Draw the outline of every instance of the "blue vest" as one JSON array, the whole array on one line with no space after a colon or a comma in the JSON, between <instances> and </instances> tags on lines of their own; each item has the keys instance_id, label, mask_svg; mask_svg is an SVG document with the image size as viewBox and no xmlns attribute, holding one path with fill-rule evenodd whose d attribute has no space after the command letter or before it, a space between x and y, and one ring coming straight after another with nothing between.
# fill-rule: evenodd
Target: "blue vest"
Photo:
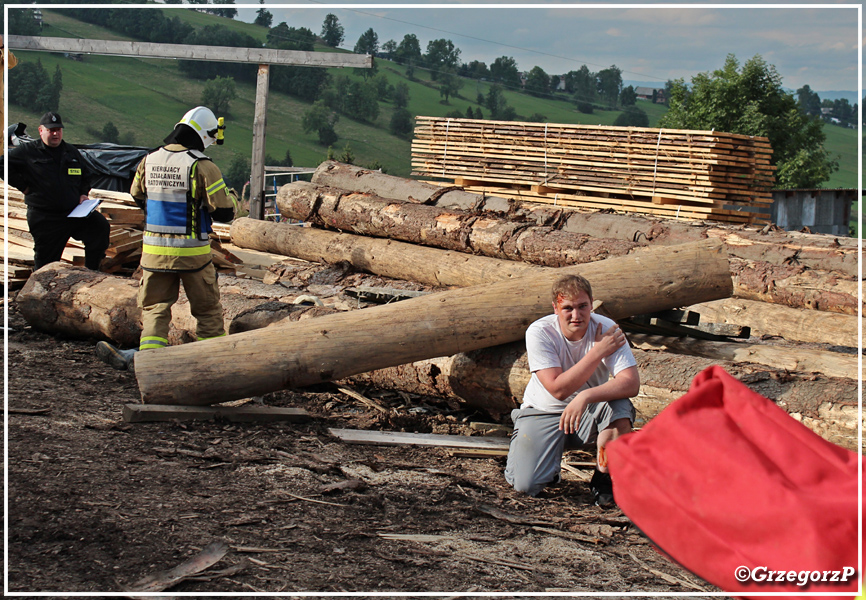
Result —
<instances>
[{"instance_id":1,"label":"blue vest","mask_svg":"<svg viewBox=\"0 0 866 600\"><path fill-rule=\"evenodd\" d=\"M160 148L146 157L145 168L145 186L147 193L147 203L145 231L143 242L143 252L153 254L187 256L210 252L210 243L208 234L212 231L210 213L194 200L196 182L192 175L194 164L200 160L210 160L207 156L196 150L173 152Z\"/></svg>"}]
</instances>

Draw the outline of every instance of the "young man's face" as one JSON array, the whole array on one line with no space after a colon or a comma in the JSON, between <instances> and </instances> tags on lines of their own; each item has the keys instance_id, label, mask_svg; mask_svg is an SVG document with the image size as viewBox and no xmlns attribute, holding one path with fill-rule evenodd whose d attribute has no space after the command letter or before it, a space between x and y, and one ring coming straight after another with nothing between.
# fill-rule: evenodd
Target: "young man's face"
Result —
<instances>
[{"instance_id":1,"label":"young man's face","mask_svg":"<svg viewBox=\"0 0 866 600\"><path fill-rule=\"evenodd\" d=\"M580 291L578 297L560 295L553 304L554 311L557 316L561 331L569 341L579 341L587 333L592 307L592 300L586 292Z\"/></svg>"}]
</instances>

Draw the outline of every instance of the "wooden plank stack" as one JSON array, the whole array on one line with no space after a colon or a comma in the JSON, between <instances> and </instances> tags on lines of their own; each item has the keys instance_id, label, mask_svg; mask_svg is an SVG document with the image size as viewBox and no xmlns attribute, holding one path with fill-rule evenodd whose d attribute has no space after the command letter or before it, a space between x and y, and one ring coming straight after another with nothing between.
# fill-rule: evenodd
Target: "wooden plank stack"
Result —
<instances>
[{"instance_id":1,"label":"wooden plank stack","mask_svg":"<svg viewBox=\"0 0 866 600\"><path fill-rule=\"evenodd\" d=\"M461 119L418 116L412 146L413 175L450 180L470 191L541 203L592 209L603 209L683 218L716 220L740 223L768 223L775 169L770 163L772 152L768 139L720 132Z\"/></svg>"},{"instance_id":2,"label":"wooden plank stack","mask_svg":"<svg viewBox=\"0 0 866 600\"><path fill-rule=\"evenodd\" d=\"M105 215L111 225L108 250L101 269L107 272L119 272L127 263L134 263L140 257L143 222L143 213L135 204L130 195L125 193L94 189L89 196L103 200L97 209ZM3 182L2 189L5 199L7 229L2 232L3 238L8 244L5 256L8 260L5 279L8 289L16 289L22 286L30 275L33 267L33 243L26 218L26 207L23 194L17 189L7 186ZM71 264L84 266L84 247L78 240L70 239L60 260ZM0 247L0 255L4 254L2 245Z\"/></svg>"},{"instance_id":3,"label":"wooden plank stack","mask_svg":"<svg viewBox=\"0 0 866 600\"><path fill-rule=\"evenodd\" d=\"M144 225L144 213L136 204L129 193L106 190L92 189L89 197L103 200L96 209L106 217L110 224L109 245L101 268L103 272L116 273L124 270L130 275L140 258ZM4 239L8 242L8 249L5 254L9 264L6 274L7 289L17 289L24 285L31 273L34 262L32 237L26 219L26 207L22 193L0 181L0 193L5 191L8 231L0 230L0 242ZM229 225L215 223L212 254L215 265L220 272L233 272L242 261L220 246L219 240L230 240ZM84 265L84 245L76 240L70 239L62 256L61 261L80 266ZM0 243L0 262L3 257L3 245Z\"/></svg>"}]
</instances>

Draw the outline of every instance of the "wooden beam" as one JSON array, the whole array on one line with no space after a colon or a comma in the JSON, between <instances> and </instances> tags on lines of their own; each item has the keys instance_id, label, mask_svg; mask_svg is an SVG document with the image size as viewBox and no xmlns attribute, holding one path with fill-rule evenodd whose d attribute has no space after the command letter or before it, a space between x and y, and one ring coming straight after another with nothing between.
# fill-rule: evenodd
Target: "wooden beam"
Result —
<instances>
[{"instance_id":1,"label":"wooden beam","mask_svg":"<svg viewBox=\"0 0 866 600\"><path fill-rule=\"evenodd\" d=\"M263 64L273 64L314 67L339 67L372 68L372 56L349 53L314 52L260 48L244 48L224 46L210 46L105 40L9 35L6 39L6 45L16 50L81 53L146 58L183 59L190 60Z\"/></svg>"},{"instance_id":2,"label":"wooden beam","mask_svg":"<svg viewBox=\"0 0 866 600\"><path fill-rule=\"evenodd\" d=\"M472 437L468 436L379 431L374 431L330 428L329 432L346 443L384 445L412 445L470 449L503 450L507 452L510 442L509 438Z\"/></svg>"},{"instance_id":3,"label":"wooden beam","mask_svg":"<svg viewBox=\"0 0 866 600\"><path fill-rule=\"evenodd\" d=\"M254 119L253 128L253 141L250 183L250 218L261 220L264 219L264 178L266 118L267 112L269 77L269 66L261 63L258 68Z\"/></svg>"},{"instance_id":4,"label":"wooden beam","mask_svg":"<svg viewBox=\"0 0 866 600\"><path fill-rule=\"evenodd\" d=\"M293 408L258 406L191 406L126 404L123 408L122 413L124 422L152 422L178 420L180 421L221 419L233 422L283 422L302 423L310 420L311 416L306 410Z\"/></svg>"}]
</instances>

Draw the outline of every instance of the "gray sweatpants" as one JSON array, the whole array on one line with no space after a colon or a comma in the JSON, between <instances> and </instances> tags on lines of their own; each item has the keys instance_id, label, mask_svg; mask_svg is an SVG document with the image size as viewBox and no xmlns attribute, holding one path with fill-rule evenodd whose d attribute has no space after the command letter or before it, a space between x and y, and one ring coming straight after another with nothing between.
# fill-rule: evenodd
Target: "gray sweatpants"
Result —
<instances>
[{"instance_id":1,"label":"gray sweatpants","mask_svg":"<svg viewBox=\"0 0 866 600\"><path fill-rule=\"evenodd\" d=\"M582 416L577 433L567 435L559 429L560 413L545 412L532 408L514 409L511 414L514 425L504 476L507 482L517 490L535 496L547 485L559 481L562 455L565 449L577 448L596 442L599 432L607 428L616 420L627 417L633 425L636 415L634 407L628 398L614 401L590 403Z\"/></svg>"}]
</instances>

